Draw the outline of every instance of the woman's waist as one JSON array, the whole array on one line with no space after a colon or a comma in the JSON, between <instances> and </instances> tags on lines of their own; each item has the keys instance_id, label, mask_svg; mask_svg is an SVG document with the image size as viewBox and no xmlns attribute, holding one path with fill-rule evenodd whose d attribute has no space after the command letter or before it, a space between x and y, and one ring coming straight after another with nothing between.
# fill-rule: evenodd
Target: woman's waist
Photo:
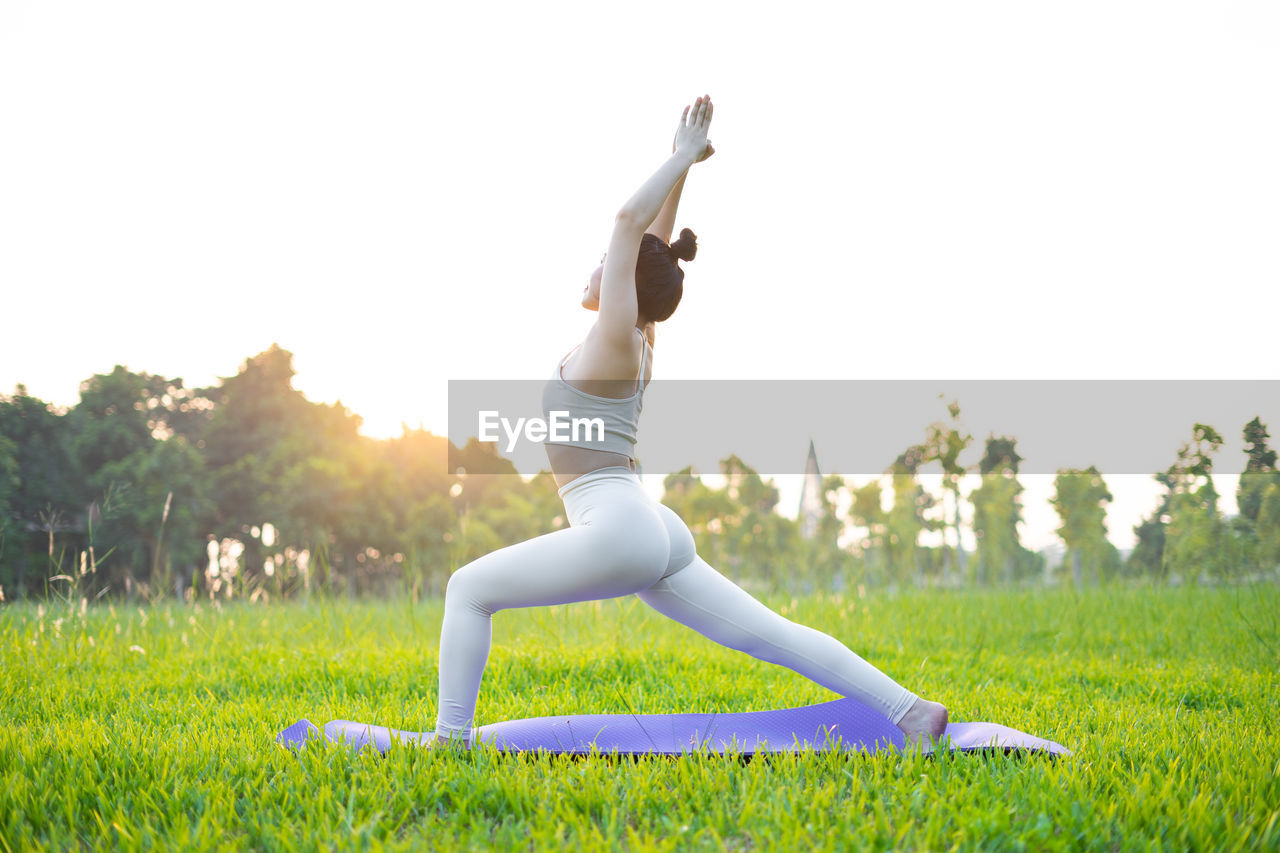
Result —
<instances>
[{"instance_id":1,"label":"woman's waist","mask_svg":"<svg viewBox=\"0 0 1280 853\"><path fill-rule=\"evenodd\" d=\"M569 513L570 523L576 526L575 514L585 507L622 506L617 501L625 495L647 503L652 500L645 491L638 475L627 466L606 466L585 473L559 487L557 492Z\"/></svg>"},{"instance_id":2,"label":"woman's waist","mask_svg":"<svg viewBox=\"0 0 1280 853\"><path fill-rule=\"evenodd\" d=\"M597 450L573 446L548 444L545 445L553 476L558 488L563 488L584 475L606 468L625 468L628 472L635 473L635 461L627 455L611 451Z\"/></svg>"}]
</instances>

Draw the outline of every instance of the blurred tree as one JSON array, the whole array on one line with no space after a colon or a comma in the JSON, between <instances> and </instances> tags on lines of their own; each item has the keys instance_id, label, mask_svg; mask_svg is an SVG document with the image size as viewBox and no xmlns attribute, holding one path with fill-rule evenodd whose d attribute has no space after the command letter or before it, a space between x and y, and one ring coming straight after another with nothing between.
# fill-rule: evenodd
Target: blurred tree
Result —
<instances>
[{"instance_id":1,"label":"blurred tree","mask_svg":"<svg viewBox=\"0 0 1280 853\"><path fill-rule=\"evenodd\" d=\"M1264 570L1273 572L1280 567L1280 481L1272 481L1261 496L1256 525L1257 546L1255 553L1256 564Z\"/></svg>"},{"instance_id":2,"label":"blurred tree","mask_svg":"<svg viewBox=\"0 0 1280 853\"><path fill-rule=\"evenodd\" d=\"M463 487L457 494L455 503L463 514L473 505L485 502L501 502L503 493L510 488L518 488L523 481L512 462L499 454L496 442L482 442L473 435L461 449L448 442L448 470Z\"/></svg>"},{"instance_id":3,"label":"blurred tree","mask_svg":"<svg viewBox=\"0 0 1280 853\"><path fill-rule=\"evenodd\" d=\"M725 479L720 502L721 511L714 520L716 528L707 532L714 535L714 552L726 554L737 572L743 576L757 579L774 588L796 589L799 584L810 583L829 567L816 564L809 554L797 560L796 553L776 550L774 537L779 532L773 521L779 498L778 489L770 482L765 482L756 471L734 454L719 462L720 472ZM815 540L824 543L831 539L828 548L814 550L812 557L822 557L834 546L834 538L824 503L824 511Z\"/></svg>"},{"instance_id":4,"label":"blurred tree","mask_svg":"<svg viewBox=\"0 0 1280 853\"><path fill-rule=\"evenodd\" d=\"M801 535L799 523L775 512L779 497L777 488L735 455L720 461L720 469L725 479L724 487L712 490L688 467L665 477L662 502L683 519L693 535L698 554L708 563L738 583L757 583L772 589L813 590L819 584L826 585L849 569L849 555L837 546L839 522L835 517L831 489L839 486L839 478L824 479L823 511L817 534L809 541Z\"/></svg>"},{"instance_id":5,"label":"blurred tree","mask_svg":"<svg viewBox=\"0 0 1280 853\"><path fill-rule=\"evenodd\" d=\"M1131 574L1143 576L1164 578L1165 574L1165 563L1166 529L1170 516L1171 478L1167 471L1154 474L1154 478L1164 489L1151 515L1141 521L1133 528L1136 538L1136 544L1126 563L1126 567Z\"/></svg>"},{"instance_id":6,"label":"blurred tree","mask_svg":"<svg viewBox=\"0 0 1280 853\"><path fill-rule=\"evenodd\" d=\"M292 387L291 355L275 346L246 361L238 374L209 389L187 390L180 380L132 372L121 366L82 382L80 403L64 416L19 388L14 398L0 398L0 581L10 598L26 594L37 580L67 570L93 535L101 574L89 581L117 590L136 580L158 592L176 578L185 587L212 538L222 543L224 561L239 553L241 578L276 593L309 587L310 572L336 571L351 592L402 581L416 591L429 576L442 583L468 545L489 544L481 522L462 540L458 515L470 506L506 515L499 538L544 529L561 511L554 491L544 480L509 494L498 490L487 502L473 478L468 494L447 468L448 439L407 431L399 441L381 442L358 435L359 419L341 407L312 404ZM231 590L226 564L216 559L202 575Z\"/></svg>"},{"instance_id":7,"label":"blurred tree","mask_svg":"<svg viewBox=\"0 0 1280 853\"><path fill-rule=\"evenodd\" d=\"M91 492L84 484L71 451L69 423L45 402L28 394L24 385L18 385L12 397L0 397L0 434L12 444L16 483L10 482L8 519L6 524L10 537L0 558L0 585L4 586L8 597L19 598L43 588L43 579L57 573L55 564L64 552L73 554L88 541L84 534Z\"/></svg>"},{"instance_id":8,"label":"blurred tree","mask_svg":"<svg viewBox=\"0 0 1280 853\"><path fill-rule=\"evenodd\" d=\"M3 590L4 584L9 581L3 569L6 549L13 551L21 546L19 538L20 530L15 518L13 501L17 494L20 484L18 473L18 449L15 443L0 432L0 590ZM17 593L10 581L11 595Z\"/></svg>"},{"instance_id":9,"label":"blurred tree","mask_svg":"<svg viewBox=\"0 0 1280 853\"><path fill-rule=\"evenodd\" d=\"M95 476L107 489L124 487L128 490L113 516L115 523L104 527L103 542L114 544L121 557L117 565L123 565L155 595L172 590L180 594L193 583L193 573L204 557L205 545L204 531L213 509L204 486L204 459L183 436L176 436L139 449L120 460L105 463ZM125 562L125 554L134 555L132 562Z\"/></svg>"},{"instance_id":10,"label":"blurred tree","mask_svg":"<svg viewBox=\"0 0 1280 853\"><path fill-rule=\"evenodd\" d=\"M996 436L992 434L986 439L984 454L978 465L979 473L983 474L1009 472L1017 475L1022 458L1016 451L1016 438L1008 436Z\"/></svg>"},{"instance_id":11,"label":"blurred tree","mask_svg":"<svg viewBox=\"0 0 1280 853\"><path fill-rule=\"evenodd\" d=\"M1024 490L1017 477L1021 457L1016 453L1016 438L988 436L983 458L978 462L982 485L971 493L970 498L974 508L974 528L977 545L975 580L986 585L1000 576L1008 584L1016 579L1035 575L1042 571L1043 558L1021 546L1018 528L1022 521L1021 495Z\"/></svg>"},{"instance_id":12,"label":"blurred tree","mask_svg":"<svg viewBox=\"0 0 1280 853\"><path fill-rule=\"evenodd\" d=\"M906 584L933 573L929 555L918 545L921 531L936 529L936 524L926 516L935 505L935 499L924 490L917 478L919 468L925 460L926 450L923 445L913 445L897 458L887 471L891 476L893 492L893 503L888 515L885 545L890 583Z\"/></svg>"},{"instance_id":13,"label":"blurred tree","mask_svg":"<svg viewBox=\"0 0 1280 853\"><path fill-rule=\"evenodd\" d=\"M1119 554L1106 537L1106 506L1113 498L1101 474L1095 466L1084 469L1066 469L1058 471L1055 481L1055 493L1050 501L1063 522L1057 531L1067 548L1072 568L1073 582L1078 589L1084 585L1086 568L1091 578L1098 580L1109 578L1119 568Z\"/></svg>"},{"instance_id":14,"label":"blurred tree","mask_svg":"<svg viewBox=\"0 0 1280 853\"><path fill-rule=\"evenodd\" d=\"M1223 439L1212 426L1196 423L1193 428L1192 440L1179 449L1177 461L1167 472L1170 490L1164 559L1166 572L1173 571L1185 578L1201 575L1221 577L1230 572L1234 555L1228 529L1218 507L1219 496L1212 480L1212 456L1221 446Z\"/></svg>"},{"instance_id":15,"label":"blurred tree","mask_svg":"<svg viewBox=\"0 0 1280 853\"><path fill-rule=\"evenodd\" d=\"M1211 477L1212 463L1211 454L1221 446L1222 438L1212 427L1198 423L1193 426L1193 440L1180 446L1175 463L1153 477L1165 489L1153 513L1134 528L1139 541L1127 563L1135 572L1165 579L1170 571L1221 574L1238 561L1237 546L1218 509L1218 496Z\"/></svg>"},{"instance_id":16,"label":"blurred tree","mask_svg":"<svg viewBox=\"0 0 1280 853\"><path fill-rule=\"evenodd\" d=\"M952 423L934 422L927 429L925 461L936 461L941 465L944 490L952 494L952 514L950 525L954 532L955 540L954 552L957 560L954 568L955 578L947 577L948 582L965 578L967 569L966 555L961 537L961 481L967 470L960 460L960 456L972 441L972 435L959 431L960 407L957 401L953 401L946 406ZM951 569L944 569L944 576L951 574ZM944 547L944 555L949 553Z\"/></svg>"},{"instance_id":17,"label":"blurred tree","mask_svg":"<svg viewBox=\"0 0 1280 853\"><path fill-rule=\"evenodd\" d=\"M220 385L201 392L216 405L204 432L205 451L216 514L210 528L216 539L231 538L243 542L242 582L251 587L262 583L267 557L285 550L324 553L325 559L315 561L315 582L322 587L340 579L352 590L369 523L366 509L357 503L359 471L364 460L357 435L361 419L338 403L331 405L312 403L293 387L292 354L276 345L246 361L236 376L223 379ZM261 540L267 523L280 535L270 547Z\"/></svg>"},{"instance_id":18,"label":"blurred tree","mask_svg":"<svg viewBox=\"0 0 1280 853\"><path fill-rule=\"evenodd\" d=\"M255 579L266 561L262 549L250 546L253 530L267 524L280 531L282 542L297 545L300 551L316 552L316 532L307 520L286 515L287 506L279 494L286 474L307 460L301 446L307 442L293 439L309 403L292 386L292 354L273 344L269 349L244 361L236 376L223 378L218 385L200 392L216 405L204 432L206 462L210 472L210 491L217 510L209 531L216 540L233 539L245 544L244 562L249 576ZM324 575L329 567L328 555L314 563L318 574ZM296 485L301 472L293 471ZM220 570L211 565L211 573Z\"/></svg>"},{"instance_id":19,"label":"blurred tree","mask_svg":"<svg viewBox=\"0 0 1280 853\"><path fill-rule=\"evenodd\" d=\"M1275 530L1272 514L1263 512L1266 496L1274 490L1280 490L1280 475L1276 468L1277 453L1267 447L1268 431L1260 418L1256 417L1245 425L1243 432L1247 459L1245 469L1240 476L1237 491L1238 514L1232 521L1233 532L1239 544L1242 568L1249 570L1270 569L1280 562L1271 543L1280 531Z\"/></svg>"},{"instance_id":20,"label":"blurred tree","mask_svg":"<svg viewBox=\"0 0 1280 853\"><path fill-rule=\"evenodd\" d=\"M882 507L883 491L880 480L872 480L863 486L853 490L849 516L850 520L855 526L865 529L866 533L857 544L865 563L867 580L874 584L887 583L890 579L889 559L887 547L887 540L889 535L888 514Z\"/></svg>"},{"instance_id":21,"label":"blurred tree","mask_svg":"<svg viewBox=\"0 0 1280 853\"><path fill-rule=\"evenodd\" d=\"M203 551L203 534L213 508L205 490L203 458L185 435L176 435L173 423L189 426L192 419L178 408L191 397L178 379L131 371L117 364L111 373L94 375L80 384L80 402L67 414L73 454L93 496L113 494L111 511L102 515L94 537L100 554L109 548L115 558L101 568L97 583L131 591L135 583L143 584L143 590L161 592L171 588L175 560L186 584ZM97 514L102 507L98 503L91 511Z\"/></svg>"},{"instance_id":22,"label":"blurred tree","mask_svg":"<svg viewBox=\"0 0 1280 853\"><path fill-rule=\"evenodd\" d=\"M456 486L461 496L465 483L450 472L447 465L451 444L447 438L425 431L404 429L401 436L382 444L379 450L383 463L377 467L383 482L375 488L379 498L388 509L393 527L398 535L393 553L403 553L402 575L406 576L411 591L419 590L424 594L442 594L451 571L455 568L451 549L455 539L457 515L449 489Z\"/></svg>"}]
</instances>

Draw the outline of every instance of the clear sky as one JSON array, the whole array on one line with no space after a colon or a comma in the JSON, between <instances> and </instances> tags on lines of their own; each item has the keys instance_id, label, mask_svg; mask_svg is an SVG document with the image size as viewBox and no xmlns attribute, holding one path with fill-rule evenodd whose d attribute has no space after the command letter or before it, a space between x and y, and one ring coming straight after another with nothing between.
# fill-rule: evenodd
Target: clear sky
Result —
<instances>
[{"instance_id":1,"label":"clear sky","mask_svg":"<svg viewBox=\"0 0 1280 853\"><path fill-rule=\"evenodd\" d=\"M701 238L680 311L658 331L657 378L1280 378L1275 342L1280 298L1280 6L1267 2L624 4L593 3L37 2L5 0L0 18L0 392L23 381L36 396L70 406L80 380L118 364L208 385L275 341L295 354L296 385L313 400L340 401L364 418L367 435L399 435L402 422L445 433L448 379L541 377L583 335L593 316L577 307L580 291L606 243L613 212L665 158L681 107L703 91L715 97L714 158L691 173L679 219ZM1038 544L1053 525L1049 517L1027 532ZM1241 424L1217 424L1237 442Z\"/></svg>"}]
</instances>

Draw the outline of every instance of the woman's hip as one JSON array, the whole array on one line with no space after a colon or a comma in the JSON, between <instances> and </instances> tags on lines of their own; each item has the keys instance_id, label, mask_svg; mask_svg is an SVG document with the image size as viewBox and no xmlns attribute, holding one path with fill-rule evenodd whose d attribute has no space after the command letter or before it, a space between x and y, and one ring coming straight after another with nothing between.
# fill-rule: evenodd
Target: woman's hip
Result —
<instances>
[{"instance_id":1,"label":"woman's hip","mask_svg":"<svg viewBox=\"0 0 1280 853\"><path fill-rule=\"evenodd\" d=\"M560 489L559 493L564 501L570 524L574 526L586 525L618 528L618 533L608 536L612 548L639 548L643 543L663 541L666 548L662 578L666 577L688 566L696 555L695 541L685 522L672 510L649 495L644 489L639 476L627 468L609 467L584 474Z\"/></svg>"}]
</instances>

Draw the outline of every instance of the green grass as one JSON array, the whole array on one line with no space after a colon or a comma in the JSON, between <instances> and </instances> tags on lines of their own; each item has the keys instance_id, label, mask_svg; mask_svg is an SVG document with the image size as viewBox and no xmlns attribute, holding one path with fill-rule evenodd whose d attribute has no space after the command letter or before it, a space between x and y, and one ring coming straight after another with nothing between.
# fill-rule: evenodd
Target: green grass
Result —
<instances>
[{"instance_id":1,"label":"green grass","mask_svg":"<svg viewBox=\"0 0 1280 853\"><path fill-rule=\"evenodd\" d=\"M277 731L303 717L320 724L337 717L422 730L434 725L440 602L303 603L133 607L0 606L0 840L5 848L162 847L286 849L407 847L838 849L852 848L1141 849L1280 849L1280 625L1280 591L1273 587L1220 589L1009 590L769 600L792 618L834 634L909 688L948 704L955 720L991 720L1058 741L1075 751L1069 758L799 754L746 762L716 756L622 760L395 749L386 759L331 746L294 753L274 744ZM718 647L629 599L500 613L495 619L494 648L480 696L477 722L559 713L738 711L823 702L835 696L787 670Z\"/></svg>"}]
</instances>

